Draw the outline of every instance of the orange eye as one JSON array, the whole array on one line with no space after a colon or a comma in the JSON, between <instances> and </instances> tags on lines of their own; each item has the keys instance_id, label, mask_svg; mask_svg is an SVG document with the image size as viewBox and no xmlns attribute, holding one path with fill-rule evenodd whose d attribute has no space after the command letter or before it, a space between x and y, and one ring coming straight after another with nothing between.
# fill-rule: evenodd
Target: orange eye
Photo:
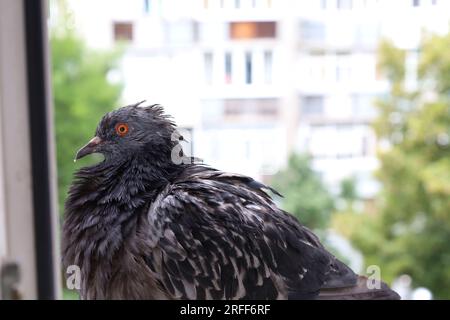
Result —
<instances>
[{"instance_id":1,"label":"orange eye","mask_svg":"<svg viewBox=\"0 0 450 320\"><path fill-rule=\"evenodd\" d=\"M118 123L115 127L116 132L119 136L123 136L127 134L129 129L127 124L123 123Z\"/></svg>"}]
</instances>

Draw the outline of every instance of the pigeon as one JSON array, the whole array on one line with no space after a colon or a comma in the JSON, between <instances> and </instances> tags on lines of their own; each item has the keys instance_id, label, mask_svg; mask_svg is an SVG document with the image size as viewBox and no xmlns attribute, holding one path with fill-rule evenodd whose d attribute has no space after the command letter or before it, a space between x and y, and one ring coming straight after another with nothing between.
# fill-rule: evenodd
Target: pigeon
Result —
<instances>
[{"instance_id":1,"label":"pigeon","mask_svg":"<svg viewBox=\"0 0 450 320\"><path fill-rule=\"evenodd\" d=\"M277 191L245 175L223 172L187 157L183 153L176 125L160 105L143 106L140 102L108 112L98 124L94 138L77 152L76 160L97 152L105 158L99 163L79 169L70 188L65 205L62 248L63 267L77 266L80 271L79 295L81 299L162 299L166 300L247 299L399 299L398 295L379 279L375 283L368 277L358 275L326 249L315 234L291 214L280 209L272 198Z\"/></svg>"}]
</instances>

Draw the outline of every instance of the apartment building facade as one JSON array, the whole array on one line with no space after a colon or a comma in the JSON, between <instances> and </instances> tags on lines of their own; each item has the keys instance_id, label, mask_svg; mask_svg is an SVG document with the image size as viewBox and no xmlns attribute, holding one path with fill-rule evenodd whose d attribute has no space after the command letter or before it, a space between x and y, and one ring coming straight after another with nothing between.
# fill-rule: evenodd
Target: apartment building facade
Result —
<instances>
[{"instance_id":1,"label":"apartment building facade","mask_svg":"<svg viewBox=\"0 0 450 320\"><path fill-rule=\"evenodd\" d=\"M372 173L378 166L376 157L377 141L370 124L376 115L375 99L387 93L388 85L377 68L376 55L379 39L388 38L409 52L407 62L410 83L414 87L419 41L424 29L435 32L447 32L450 13L448 0L305 0L172 0L98 1L70 0L74 26L92 48L110 49L118 42L127 42L126 52L119 69L110 75L111 81L123 80L125 87L123 95L124 104L144 99L163 104L181 127L188 129L188 138L193 144L193 152L207 163L225 170L244 173L266 181L285 165L291 152L305 152L311 154L314 167L333 191L338 192L340 183L344 178L355 177L361 197L371 199L378 189Z\"/></svg>"}]
</instances>

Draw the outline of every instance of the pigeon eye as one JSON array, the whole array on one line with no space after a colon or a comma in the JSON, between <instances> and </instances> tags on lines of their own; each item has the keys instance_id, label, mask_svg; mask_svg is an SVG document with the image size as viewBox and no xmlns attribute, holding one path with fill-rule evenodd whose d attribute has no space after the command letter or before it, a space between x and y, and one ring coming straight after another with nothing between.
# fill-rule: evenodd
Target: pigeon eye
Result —
<instances>
[{"instance_id":1,"label":"pigeon eye","mask_svg":"<svg viewBox=\"0 0 450 320\"><path fill-rule=\"evenodd\" d=\"M127 124L123 123L120 123L116 125L115 128L117 134L122 137L123 136L127 134L129 129Z\"/></svg>"}]
</instances>

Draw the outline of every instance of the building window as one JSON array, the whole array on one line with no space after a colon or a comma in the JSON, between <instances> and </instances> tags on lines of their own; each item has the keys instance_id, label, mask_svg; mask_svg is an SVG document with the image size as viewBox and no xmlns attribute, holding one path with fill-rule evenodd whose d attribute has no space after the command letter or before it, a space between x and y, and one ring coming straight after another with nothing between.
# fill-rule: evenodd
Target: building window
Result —
<instances>
[{"instance_id":1,"label":"building window","mask_svg":"<svg viewBox=\"0 0 450 320\"><path fill-rule=\"evenodd\" d=\"M245 158L248 160L252 159L251 158L251 141L247 141L249 140L245 141Z\"/></svg>"},{"instance_id":2,"label":"building window","mask_svg":"<svg viewBox=\"0 0 450 320\"><path fill-rule=\"evenodd\" d=\"M342 10L348 10L352 9L352 0L337 0L337 9Z\"/></svg>"},{"instance_id":3,"label":"building window","mask_svg":"<svg viewBox=\"0 0 450 320\"><path fill-rule=\"evenodd\" d=\"M375 109L374 104L376 97L376 96L369 94L353 94L351 98L352 102L352 116L357 117L369 118L373 118L376 114L376 107Z\"/></svg>"},{"instance_id":4,"label":"building window","mask_svg":"<svg viewBox=\"0 0 450 320\"><path fill-rule=\"evenodd\" d=\"M322 10L326 10L327 8L327 0L321 0L321 8Z\"/></svg>"},{"instance_id":5,"label":"building window","mask_svg":"<svg viewBox=\"0 0 450 320\"><path fill-rule=\"evenodd\" d=\"M147 15L150 11L150 0L144 0L144 11Z\"/></svg>"},{"instance_id":6,"label":"building window","mask_svg":"<svg viewBox=\"0 0 450 320\"><path fill-rule=\"evenodd\" d=\"M165 34L165 40L169 43L176 45L187 45L197 41L199 37L198 22L191 20L186 20L164 24Z\"/></svg>"},{"instance_id":7,"label":"building window","mask_svg":"<svg viewBox=\"0 0 450 320\"><path fill-rule=\"evenodd\" d=\"M324 100L325 100L323 96L303 96L301 99L301 115L306 116L315 116L322 115L324 112Z\"/></svg>"},{"instance_id":8,"label":"building window","mask_svg":"<svg viewBox=\"0 0 450 320\"><path fill-rule=\"evenodd\" d=\"M230 52L226 52L228 53L225 53L225 83L230 84L232 81L232 55Z\"/></svg>"},{"instance_id":9,"label":"building window","mask_svg":"<svg viewBox=\"0 0 450 320\"><path fill-rule=\"evenodd\" d=\"M336 67L336 82L345 82L350 81L351 77L351 67L345 64L342 64L338 63Z\"/></svg>"},{"instance_id":10,"label":"building window","mask_svg":"<svg viewBox=\"0 0 450 320\"><path fill-rule=\"evenodd\" d=\"M354 39L355 45L363 47L373 47L377 46L379 40L380 34L380 29L378 24L368 23L357 24L355 30Z\"/></svg>"},{"instance_id":11,"label":"building window","mask_svg":"<svg viewBox=\"0 0 450 320\"><path fill-rule=\"evenodd\" d=\"M235 40L242 39L272 38L276 37L276 22L231 22L229 32L230 38Z\"/></svg>"},{"instance_id":12,"label":"building window","mask_svg":"<svg viewBox=\"0 0 450 320\"><path fill-rule=\"evenodd\" d=\"M361 149L361 154L364 158L365 157L369 155L368 140L367 136L363 136L362 138Z\"/></svg>"},{"instance_id":13,"label":"building window","mask_svg":"<svg viewBox=\"0 0 450 320\"><path fill-rule=\"evenodd\" d=\"M203 0L203 7L204 9L208 9L209 7L209 0Z\"/></svg>"},{"instance_id":14,"label":"building window","mask_svg":"<svg viewBox=\"0 0 450 320\"><path fill-rule=\"evenodd\" d=\"M208 84L212 84L213 74L213 55L211 52L208 52L204 53L204 62L205 78L205 82Z\"/></svg>"},{"instance_id":15,"label":"building window","mask_svg":"<svg viewBox=\"0 0 450 320\"><path fill-rule=\"evenodd\" d=\"M245 83L247 84L251 84L252 82L252 54L251 52L247 52L245 55Z\"/></svg>"},{"instance_id":16,"label":"building window","mask_svg":"<svg viewBox=\"0 0 450 320\"><path fill-rule=\"evenodd\" d=\"M251 7L254 8L271 8L272 6L272 1L270 0L251 0Z\"/></svg>"},{"instance_id":17,"label":"building window","mask_svg":"<svg viewBox=\"0 0 450 320\"><path fill-rule=\"evenodd\" d=\"M272 51L265 51L264 54L264 81L267 85L268 84L272 83L273 61L273 55Z\"/></svg>"},{"instance_id":18,"label":"building window","mask_svg":"<svg viewBox=\"0 0 450 320\"><path fill-rule=\"evenodd\" d=\"M303 40L310 41L324 41L325 39L325 26L323 23L311 21L302 21L301 26L301 35Z\"/></svg>"},{"instance_id":19,"label":"building window","mask_svg":"<svg viewBox=\"0 0 450 320\"><path fill-rule=\"evenodd\" d=\"M413 0L412 3L414 7L416 7L420 6L420 0Z\"/></svg>"},{"instance_id":20,"label":"building window","mask_svg":"<svg viewBox=\"0 0 450 320\"><path fill-rule=\"evenodd\" d=\"M340 82L342 78L342 74L343 68L339 65L337 65L335 71L336 72L335 75L335 80L338 82Z\"/></svg>"},{"instance_id":21,"label":"building window","mask_svg":"<svg viewBox=\"0 0 450 320\"><path fill-rule=\"evenodd\" d=\"M278 112L278 107L279 103L277 99L269 98L263 98L259 99L228 99L224 100L224 115L227 116L253 115L266 116L272 117L277 116Z\"/></svg>"},{"instance_id":22,"label":"building window","mask_svg":"<svg viewBox=\"0 0 450 320\"><path fill-rule=\"evenodd\" d=\"M115 22L113 25L114 36L114 40L119 41L132 41L133 39L133 24L130 22Z\"/></svg>"},{"instance_id":23,"label":"building window","mask_svg":"<svg viewBox=\"0 0 450 320\"><path fill-rule=\"evenodd\" d=\"M238 10L241 6L241 1L239 0L235 0L234 2L236 10L237 8Z\"/></svg>"},{"instance_id":24,"label":"building window","mask_svg":"<svg viewBox=\"0 0 450 320\"><path fill-rule=\"evenodd\" d=\"M350 57L350 53L346 51L341 51L343 52L337 52L336 55L336 80L337 82L344 81L349 81L351 78L351 65L349 62L351 61Z\"/></svg>"}]
</instances>

